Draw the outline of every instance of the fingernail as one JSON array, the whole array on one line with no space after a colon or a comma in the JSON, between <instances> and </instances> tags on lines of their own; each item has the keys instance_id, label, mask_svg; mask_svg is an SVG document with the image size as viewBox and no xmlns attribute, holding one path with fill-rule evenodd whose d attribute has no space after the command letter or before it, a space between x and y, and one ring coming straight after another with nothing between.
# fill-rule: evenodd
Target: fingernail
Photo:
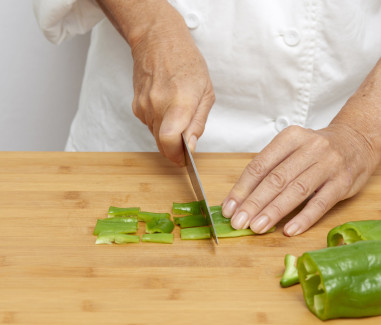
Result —
<instances>
[{"instance_id":1,"label":"fingernail","mask_svg":"<svg viewBox=\"0 0 381 325\"><path fill-rule=\"evenodd\" d=\"M244 211L242 211L232 218L231 223L232 227L236 229L242 229L242 228L246 222L248 218L248 214Z\"/></svg>"},{"instance_id":2,"label":"fingernail","mask_svg":"<svg viewBox=\"0 0 381 325\"><path fill-rule=\"evenodd\" d=\"M287 235L290 236L294 236L300 233L300 228L299 224L295 223L293 223L284 230Z\"/></svg>"},{"instance_id":3,"label":"fingernail","mask_svg":"<svg viewBox=\"0 0 381 325\"><path fill-rule=\"evenodd\" d=\"M251 224L250 228L251 228L253 232L260 234L261 234L267 230L267 227L270 222L270 220L268 216L262 216L255 220L253 224Z\"/></svg>"},{"instance_id":4,"label":"fingernail","mask_svg":"<svg viewBox=\"0 0 381 325\"><path fill-rule=\"evenodd\" d=\"M237 207L237 202L234 200L230 199L223 207L222 213L224 217L229 218L231 218L233 215Z\"/></svg>"},{"instance_id":5,"label":"fingernail","mask_svg":"<svg viewBox=\"0 0 381 325\"><path fill-rule=\"evenodd\" d=\"M198 138L197 140L197 137L194 135L192 135L189 139L188 143L189 149L193 152L195 151Z\"/></svg>"}]
</instances>

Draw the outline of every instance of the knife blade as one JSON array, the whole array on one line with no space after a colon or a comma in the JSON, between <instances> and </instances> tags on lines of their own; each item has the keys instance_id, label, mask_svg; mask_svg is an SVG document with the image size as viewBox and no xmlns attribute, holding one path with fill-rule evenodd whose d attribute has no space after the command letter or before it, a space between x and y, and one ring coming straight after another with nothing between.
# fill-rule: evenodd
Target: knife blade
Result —
<instances>
[{"instance_id":1,"label":"knife blade","mask_svg":"<svg viewBox=\"0 0 381 325\"><path fill-rule=\"evenodd\" d=\"M202 211L206 219L208 224L210 227L212 236L215 241L217 245L219 244L218 239L213 221L208 203L205 194L195 163L187 142L183 133L182 132L182 137L184 149L186 167L188 172L189 177L191 181L193 189L196 195L197 199L201 204Z\"/></svg>"}]
</instances>

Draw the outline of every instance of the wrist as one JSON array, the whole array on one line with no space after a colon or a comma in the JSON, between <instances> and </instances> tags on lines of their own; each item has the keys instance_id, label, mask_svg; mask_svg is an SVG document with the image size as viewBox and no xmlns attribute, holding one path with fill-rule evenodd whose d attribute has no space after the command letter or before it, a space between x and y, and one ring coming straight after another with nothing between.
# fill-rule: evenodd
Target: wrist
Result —
<instances>
[{"instance_id":1,"label":"wrist","mask_svg":"<svg viewBox=\"0 0 381 325\"><path fill-rule=\"evenodd\" d=\"M102 9L115 27L128 43L133 50L143 40L149 38L154 39L162 34L170 34L165 37L172 37L180 32L187 31L185 23L181 15L169 4L167 0L96 0Z\"/></svg>"}]
</instances>

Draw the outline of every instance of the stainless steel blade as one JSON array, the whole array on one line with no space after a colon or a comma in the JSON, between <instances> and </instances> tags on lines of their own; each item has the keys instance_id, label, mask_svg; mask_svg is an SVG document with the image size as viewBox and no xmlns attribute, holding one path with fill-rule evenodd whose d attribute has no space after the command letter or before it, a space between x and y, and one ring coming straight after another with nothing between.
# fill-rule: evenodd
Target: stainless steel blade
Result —
<instances>
[{"instance_id":1,"label":"stainless steel blade","mask_svg":"<svg viewBox=\"0 0 381 325\"><path fill-rule=\"evenodd\" d=\"M190 150L184 135L182 132L182 137L183 141L185 158L186 167L195 193L198 201L201 203L202 211L210 227L212 236L218 246L218 239L213 221L208 203L201 182L199 175Z\"/></svg>"}]
</instances>

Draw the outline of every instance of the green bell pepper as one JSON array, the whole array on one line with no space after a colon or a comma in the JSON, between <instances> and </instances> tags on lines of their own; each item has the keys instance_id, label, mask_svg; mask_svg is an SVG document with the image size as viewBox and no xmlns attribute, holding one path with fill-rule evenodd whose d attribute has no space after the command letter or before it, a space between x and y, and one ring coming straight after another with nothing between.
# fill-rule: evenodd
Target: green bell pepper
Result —
<instances>
[{"instance_id":1,"label":"green bell pepper","mask_svg":"<svg viewBox=\"0 0 381 325\"><path fill-rule=\"evenodd\" d=\"M175 224L180 226L180 228L184 228L197 227L205 226L207 225L207 221L205 217L201 214L197 214L199 215L189 215L181 217L174 217L174 222Z\"/></svg>"},{"instance_id":2,"label":"green bell pepper","mask_svg":"<svg viewBox=\"0 0 381 325\"><path fill-rule=\"evenodd\" d=\"M215 211L211 216L215 225L218 224L230 224L231 222L232 221L228 218L226 218L223 216L221 211Z\"/></svg>"},{"instance_id":3,"label":"green bell pepper","mask_svg":"<svg viewBox=\"0 0 381 325\"><path fill-rule=\"evenodd\" d=\"M142 237L142 241L144 242L163 243L172 244L174 239L174 235L171 233L157 233L153 234L143 234Z\"/></svg>"},{"instance_id":4,"label":"green bell pepper","mask_svg":"<svg viewBox=\"0 0 381 325\"><path fill-rule=\"evenodd\" d=\"M222 214L222 206L220 205L216 206L210 206L210 210L211 214L213 214L217 212L221 212Z\"/></svg>"},{"instance_id":5,"label":"green bell pepper","mask_svg":"<svg viewBox=\"0 0 381 325\"><path fill-rule=\"evenodd\" d=\"M114 218L110 218L108 219L98 219L93 233L94 235L98 235L102 232L123 233L136 233L138 228L138 222L128 222L111 220Z\"/></svg>"},{"instance_id":6,"label":"green bell pepper","mask_svg":"<svg viewBox=\"0 0 381 325\"><path fill-rule=\"evenodd\" d=\"M166 218L153 218L153 219L146 223L146 233L152 234L153 233L170 233L173 231L174 227L174 223L170 220Z\"/></svg>"},{"instance_id":7,"label":"green bell pepper","mask_svg":"<svg viewBox=\"0 0 381 325\"><path fill-rule=\"evenodd\" d=\"M381 220L368 220L364 221L358 221L348 222L334 228L329 231L327 238L327 247L342 245L340 244L350 244L354 243L358 241L369 240L381 240Z\"/></svg>"},{"instance_id":8,"label":"green bell pepper","mask_svg":"<svg viewBox=\"0 0 381 325\"><path fill-rule=\"evenodd\" d=\"M211 238L211 232L209 226L205 227L201 227L185 228L180 230L180 235L182 240L193 240L206 239Z\"/></svg>"},{"instance_id":9,"label":"green bell pepper","mask_svg":"<svg viewBox=\"0 0 381 325\"><path fill-rule=\"evenodd\" d=\"M327 248L315 251L306 252L302 256L298 258L297 267L305 301L310 311L316 315L319 319L324 320L342 317L363 317L368 316L381 315L381 241L377 240L371 240L367 241L360 241L353 244Z\"/></svg>"},{"instance_id":10,"label":"green bell pepper","mask_svg":"<svg viewBox=\"0 0 381 325\"><path fill-rule=\"evenodd\" d=\"M108 212L108 217L123 216L135 216L140 211L140 207L121 208L112 206L110 206Z\"/></svg>"},{"instance_id":11,"label":"green bell pepper","mask_svg":"<svg viewBox=\"0 0 381 325\"><path fill-rule=\"evenodd\" d=\"M296 265L297 257L293 255L289 254L286 254L284 260L285 267L285 271L280 281L280 285L284 288L289 287L295 284L299 283L298 271Z\"/></svg>"},{"instance_id":12,"label":"green bell pepper","mask_svg":"<svg viewBox=\"0 0 381 325\"><path fill-rule=\"evenodd\" d=\"M173 202L172 209L172 213L175 215L189 215L189 214L193 215L202 214L201 209L201 202L197 201L192 201L194 202L179 203Z\"/></svg>"},{"instance_id":13,"label":"green bell pepper","mask_svg":"<svg viewBox=\"0 0 381 325\"><path fill-rule=\"evenodd\" d=\"M101 232L98 236L96 240L96 244L110 244L114 243L118 244L133 243L139 243L140 239L138 235L130 235L117 233L107 232Z\"/></svg>"},{"instance_id":14,"label":"green bell pepper","mask_svg":"<svg viewBox=\"0 0 381 325\"><path fill-rule=\"evenodd\" d=\"M147 223L153 220L154 219L162 219L162 218L166 219L170 219L170 214L168 213L158 213L142 211L140 212L138 212L137 215L138 221L142 221Z\"/></svg>"}]
</instances>

